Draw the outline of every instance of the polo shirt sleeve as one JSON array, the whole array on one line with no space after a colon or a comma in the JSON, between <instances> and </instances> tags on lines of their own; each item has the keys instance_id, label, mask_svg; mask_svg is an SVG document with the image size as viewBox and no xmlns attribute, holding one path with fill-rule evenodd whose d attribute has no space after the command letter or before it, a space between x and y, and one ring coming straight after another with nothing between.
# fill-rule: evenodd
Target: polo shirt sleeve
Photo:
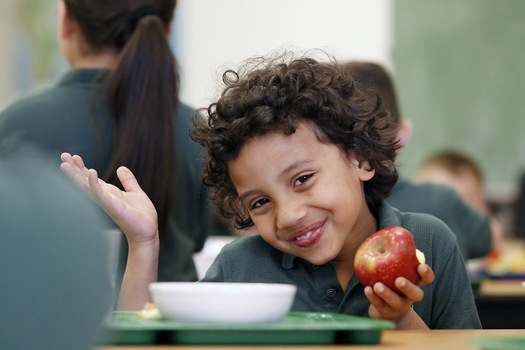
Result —
<instances>
[{"instance_id":1,"label":"polo shirt sleeve","mask_svg":"<svg viewBox=\"0 0 525 350\"><path fill-rule=\"evenodd\" d=\"M225 276L225 272L227 264L227 255L221 252L215 259L211 265L206 272L205 276L199 281L203 282L228 282Z\"/></svg>"},{"instance_id":2,"label":"polo shirt sleeve","mask_svg":"<svg viewBox=\"0 0 525 350\"><path fill-rule=\"evenodd\" d=\"M432 236L432 248L428 263L433 269L435 276L434 282L428 285L424 286L425 297L432 298L432 306L431 313L427 322L431 329L474 329L481 328L481 324L479 319L469 278L458 246L450 229L441 222L436 221L434 225L434 231Z\"/></svg>"}]
</instances>

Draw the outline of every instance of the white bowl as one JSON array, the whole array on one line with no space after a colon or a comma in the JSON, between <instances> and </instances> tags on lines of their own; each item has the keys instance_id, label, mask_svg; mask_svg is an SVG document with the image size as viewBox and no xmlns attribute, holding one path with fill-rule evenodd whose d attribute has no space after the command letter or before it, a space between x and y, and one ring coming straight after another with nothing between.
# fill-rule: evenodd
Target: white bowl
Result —
<instances>
[{"instance_id":1,"label":"white bowl","mask_svg":"<svg viewBox=\"0 0 525 350\"><path fill-rule=\"evenodd\" d=\"M297 289L295 285L285 284L253 283L169 282L158 282L149 284L150 295L164 319L193 322L222 322L243 323L247 322L258 323L279 321L290 311Z\"/></svg>"}]
</instances>

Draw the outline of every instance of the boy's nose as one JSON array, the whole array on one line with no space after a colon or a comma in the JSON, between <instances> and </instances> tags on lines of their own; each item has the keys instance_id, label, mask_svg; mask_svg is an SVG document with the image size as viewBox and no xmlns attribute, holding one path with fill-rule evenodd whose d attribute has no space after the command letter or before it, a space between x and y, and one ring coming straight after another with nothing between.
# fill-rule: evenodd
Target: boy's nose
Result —
<instances>
[{"instance_id":1,"label":"boy's nose","mask_svg":"<svg viewBox=\"0 0 525 350\"><path fill-rule=\"evenodd\" d=\"M278 229L281 229L295 226L299 222L306 216L306 206L300 203L289 203L282 205L278 205L277 209L276 218L276 225Z\"/></svg>"}]
</instances>

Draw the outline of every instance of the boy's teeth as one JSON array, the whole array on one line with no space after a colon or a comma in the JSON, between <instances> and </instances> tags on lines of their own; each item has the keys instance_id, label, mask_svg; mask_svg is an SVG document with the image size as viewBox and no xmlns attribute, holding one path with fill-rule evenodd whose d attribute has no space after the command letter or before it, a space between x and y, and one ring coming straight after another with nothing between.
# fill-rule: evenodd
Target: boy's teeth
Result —
<instances>
[{"instance_id":1,"label":"boy's teeth","mask_svg":"<svg viewBox=\"0 0 525 350\"><path fill-rule=\"evenodd\" d=\"M312 234L312 231L308 231L310 232L306 232L308 233L302 236L297 237L296 240L301 240L309 238Z\"/></svg>"}]
</instances>

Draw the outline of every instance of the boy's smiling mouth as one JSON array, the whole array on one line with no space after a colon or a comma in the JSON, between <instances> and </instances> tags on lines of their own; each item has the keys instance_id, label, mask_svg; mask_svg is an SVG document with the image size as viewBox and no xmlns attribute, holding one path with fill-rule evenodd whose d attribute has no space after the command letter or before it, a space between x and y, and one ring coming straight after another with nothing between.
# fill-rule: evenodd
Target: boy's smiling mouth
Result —
<instances>
[{"instance_id":1,"label":"boy's smiling mouth","mask_svg":"<svg viewBox=\"0 0 525 350\"><path fill-rule=\"evenodd\" d=\"M315 244L319 240L323 233L324 223L319 223L302 230L305 233L301 233L290 240L290 241L300 247L309 247Z\"/></svg>"},{"instance_id":2,"label":"boy's smiling mouth","mask_svg":"<svg viewBox=\"0 0 525 350\"><path fill-rule=\"evenodd\" d=\"M313 231L309 231L306 235L300 236L295 238L296 242L297 241L309 238L310 236L311 238L312 232Z\"/></svg>"}]
</instances>

